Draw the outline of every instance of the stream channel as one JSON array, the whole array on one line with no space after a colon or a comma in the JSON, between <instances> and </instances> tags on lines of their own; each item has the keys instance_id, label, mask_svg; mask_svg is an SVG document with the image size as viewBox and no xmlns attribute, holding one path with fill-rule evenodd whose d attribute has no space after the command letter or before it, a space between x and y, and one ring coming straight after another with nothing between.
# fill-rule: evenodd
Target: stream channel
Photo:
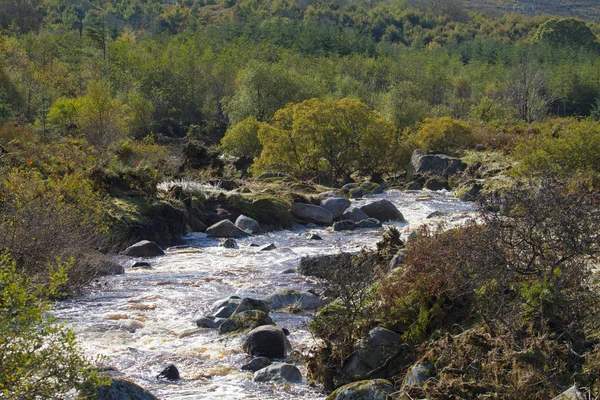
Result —
<instances>
[{"instance_id":1,"label":"stream channel","mask_svg":"<svg viewBox=\"0 0 600 400\"><path fill-rule=\"evenodd\" d=\"M185 245L167 249L165 256L148 259L153 268L148 270L126 268L124 275L101 278L88 286L82 296L59 303L53 312L73 328L86 355L106 357L102 363L118 371L120 376L139 384L162 400L199 399L322 399L326 396L319 388L306 385L278 385L253 382L251 373L239 369L251 359L241 349L239 337L219 336L216 330L196 328L195 322L199 317L211 314L211 306L216 300L233 295L261 298L280 289L308 290L318 285L316 280L293 273L281 273L296 267L301 256L331 254L342 251L354 252L374 246L383 234L384 229L331 232L331 228L311 229L324 240L308 240L303 234L309 230L279 231L238 239L239 249L219 248L220 240L201 234L191 234L185 237ZM456 225L472 217L475 205L458 200L449 192L404 192L392 190L379 195L371 195L352 202L355 208L382 198L392 201L403 214L408 223L395 223L405 237L422 224L436 224L441 221ZM291 313L271 312L273 320L290 331L288 338L294 350L305 351L315 343L307 327L314 312ZM181 380L172 383L156 379L162 367L174 363L181 373ZM250 244L261 245L275 243L276 250L260 252ZM443 212L443 217L432 219L425 218L435 211ZM134 260L124 257L121 262L127 266ZM302 364L298 366L306 378L306 371Z\"/></svg>"}]
</instances>

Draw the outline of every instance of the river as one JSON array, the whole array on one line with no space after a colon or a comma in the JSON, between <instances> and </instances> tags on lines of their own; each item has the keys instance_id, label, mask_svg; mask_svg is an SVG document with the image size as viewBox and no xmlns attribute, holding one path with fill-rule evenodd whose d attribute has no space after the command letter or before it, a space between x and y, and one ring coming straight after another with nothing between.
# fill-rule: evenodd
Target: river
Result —
<instances>
[{"instance_id":1,"label":"river","mask_svg":"<svg viewBox=\"0 0 600 400\"><path fill-rule=\"evenodd\" d=\"M195 320L210 313L212 302L233 295L261 298L279 289L307 290L318 284L314 279L291 273L281 273L296 266L300 257L307 255L330 254L341 251L355 252L374 245L382 236L384 229L333 232L329 229L313 229L323 240L307 240L303 234L309 230L291 230L278 231L238 240L239 249L227 249L219 246L220 241L201 234L192 234L185 237L185 245L166 249L166 256L144 260L152 263L152 269L146 270L126 268L125 275L101 278L88 286L82 296L57 304L54 313L74 330L86 354L92 357L104 356L103 364L117 370L120 376L135 382L163 400L196 399L321 399L326 397L319 388L306 385L275 385L252 382L252 375L238 369L251 359L240 349L240 338L220 337L215 330L195 328ZM473 216L474 204L459 201L447 192L404 192L393 190L353 201L355 207L383 198L392 201L404 215L409 224L396 224L405 237L421 224L436 224L442 220L450 224L460 223ZM281 326L290 330L289 340L294 350L305 351L314 343L307 327L313 313L305 312L299 314L271 313L271 317ZM169 383L155 379L162 367L170 363L176 364L181 374L181 381ZM274 243L276 250L261 252L250 244L260 245ZM433 219L425 218L434 211L442 212L444 217ZM307 370L298 365L305 377ZM122 258L122 262L129 263L133 260Z\"/></svg>"}]
</instances>

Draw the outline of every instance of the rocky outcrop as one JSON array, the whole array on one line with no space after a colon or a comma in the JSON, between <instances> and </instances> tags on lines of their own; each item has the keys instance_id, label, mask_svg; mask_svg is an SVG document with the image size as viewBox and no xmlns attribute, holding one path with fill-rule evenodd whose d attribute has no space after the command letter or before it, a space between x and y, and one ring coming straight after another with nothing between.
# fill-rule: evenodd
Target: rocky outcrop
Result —
<instances>
[{"instance_id":1,"label":"rocky outcrop","mask_svg":"<svg viewBox=\"0 0 600 400\"><path fill-rule=\"evenodd\" d=\"M250 355L271 358L284 358L286 350L285 341L285 335L281 328L276 326L266 325L255 328L247 334L242 345L243 350Z\"/></svg>"},{"instance_id":2,"label":"rocky outcrop","mask_svg":"<svg viewBox=\"0 0 600 400\"><path fill-rule=\"evenodd\" d=\"M340 387L331 394L326 400L386 400L391 399L391 395L395 392L395 388L389 381L382 379L377 379L373 380L367 380L351 383Z\"/></svg>"},{"instance_id":3,"label":"rocky outcrop","mask_svg":"<svg viewBox=\"0 0 600 400\"><path fill-rule=\"evenodd\" d=\"M416 176L421 175L432 175L444 177L448 177L457 173L463 170L467 167L460 159L443 154L429 154L423 150L415 150L412 155L410 164L407 170L407 178L411 179Z\"/></svg>"},{"instance_id":4,"label":"rocky outcrop","mask_svg":"<svg viewBox=\"0 0 600 400\"><path fill-rule=\"evenodd\" d=\"M347 209L352 205L351 201L345 198L328 198L321 201L320 206L331 212L334 218L340 217L344 212Z\"/></svg>"},{"instance_id":5,"label":"rocky outcrop","mask_svg":"<svg viewBox=\"0 0 600 400\"><path fill-rule=\"evenodd\" d=\"M329 225L332 223L334 217L332 213L326 209L322 207L310 204L302 203L294 203L291 208L291 213L296 217L303 220L310 221L322 224Z\"/></svg>"},{"instance_id":6,"label":"rocky outcrop","mask_svg":"<svg viewBox=\"0 0 600 400\"><path fill-rule=\"evenodd\" d=\"M376 219L382 222L391 221L397 221L406 222L401 212L397 208L394 204L387 200L380 200L361 207L361 209L368 217Z\"/></svg>"},{"instance_id":7,"label":"rocky outcrop","mask_svg":"<svg viewBox=\"0 0 600 400\"><path fill-rule=\"evenodd\" d=\"M300 370L295 366L291 364L281 363L275 363L254 373L254 382L271 382L283 384L290 383L302 383L302 376Z\"/></svg>"},{"instance_id":8,"label":"rocky outcrop","mask_svg":"<svg viewBox=\"0 0 600 400\"><path fill-rule=\"evenodd\" d=\"M221 238L239 238L248 236L248 234L244 231L239 228L229 220L223 220L216 223L207 228L205 233L210 236Z\"/></svg>"},{"instance_id":9,"label":"rocky outcrop","mask_svg":"<svg viewBox=\"0 0 600 400\"><path fill-rule=\"evenodd\" d=\"M251 233L256 233L260 231L260 224L255 220L251 218L244 215L240 215L236 220L235 225L239 228L244 231L248 231Z\"/></svg>"},{"instance_id":10,"label":"rocky outcrop","mask_svg":"<svg viewBox=\"0 0 600 400\"><path fill-rule=\"evenodd\" d=\"M152 257L161 256L165 254L158 244L154 242L146 240L138 242L124 250L121 254L126 256L135 257Z\"/></svg>"}]
</instances>

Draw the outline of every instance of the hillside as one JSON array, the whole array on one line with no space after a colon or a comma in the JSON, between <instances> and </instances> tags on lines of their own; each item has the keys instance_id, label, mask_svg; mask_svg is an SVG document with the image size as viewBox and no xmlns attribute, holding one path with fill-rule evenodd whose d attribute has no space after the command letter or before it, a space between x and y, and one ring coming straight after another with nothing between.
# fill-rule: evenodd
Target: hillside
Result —
<instances>
[{"instance_id":1,"label":"hillside","mask_svg":"<svg viewBox=\"0 0 600 400\"><path fill-rule=\"evenodd\" d=\"M567 17L575 17L588 20L597 20L600 16L600 4L595 0L528 0L524 1L506 0L465 0L466 9L473 11L480 11L490 15L499 15L514 12L529 16L540 15L547 15Z\"/></svg>"}]
</instances>

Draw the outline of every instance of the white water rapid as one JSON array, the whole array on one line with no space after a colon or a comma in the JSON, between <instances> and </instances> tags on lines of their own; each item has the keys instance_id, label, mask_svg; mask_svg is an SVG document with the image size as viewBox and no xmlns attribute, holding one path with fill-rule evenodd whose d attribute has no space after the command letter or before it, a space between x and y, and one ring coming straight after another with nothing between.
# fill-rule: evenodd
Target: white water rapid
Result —
<instances>
[{"instance_id":1,"label":"white water rapid","mask_svg":"<svg viewBox=\"0 0 600 400\"><path fill-rule=\"evenodd\" d=\"M125 275L102 278L88 287L83 296L58 304L54 313L74 329L81 344L89 356L105 356L104 363L164 400L197 399L321 399L326 396L318 389L305 385L276 385L252 382L252 375L238 369L251 359L240 348L239 339L219 337L216 330L196 328L195 320L211 313L211 305L215 300L233 295L261 298L280 289L308 290L316 284L315 280L292 273L281 273L296 266L300 257L307 255L330 254L341 251L355 251L372 246L381 238L384 230L358 230L346 232L332 232L328 229L313 229L323 240L309 240L300 235L308 230L272 232L238 240L239 249L219 248L219 241L197 233L186 237L186 245L167 249L166 256L144 260L152 263L152 270L126 269ZM380 195L369 196L353 202L356 207L382 198L392 201L404 215L409 224L396 224L405 237L423 223L434 224L440 221L460 223L473 215L474 204L459 201L448 192L402 192L392 190ZM271 317L281 326L290 329L289 339L293 348L302 351L311 346L312 339L307 326L312 314L271 313ZM181 380L173 383L157 380L156 375L169 363L176 364L181 374ZM278 249L261 253L249 244L262 244L274 243ZM435 219L425 219L433 211L441 211L445 216ZM305 377L307 370L298 365Z\"/></svg>"}]
</instances>

